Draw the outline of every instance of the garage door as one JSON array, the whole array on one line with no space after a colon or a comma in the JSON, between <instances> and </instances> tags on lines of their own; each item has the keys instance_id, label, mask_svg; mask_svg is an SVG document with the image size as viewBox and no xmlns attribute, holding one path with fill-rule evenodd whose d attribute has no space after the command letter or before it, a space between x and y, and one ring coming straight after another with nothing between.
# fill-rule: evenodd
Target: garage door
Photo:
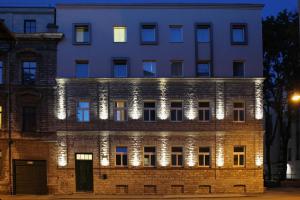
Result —
<instances>
[{"instance_id":1,"label":"garage door","mask_svg":"<svg viewBox=\"0 0 300 200\"><path fill-rule=\"evenodd\" d=\"M35 160L14 160L13 165L14 163L14 194L47 194L47 178L46 161L42 160L37 161Z\"/></svg>"}]
</instances>

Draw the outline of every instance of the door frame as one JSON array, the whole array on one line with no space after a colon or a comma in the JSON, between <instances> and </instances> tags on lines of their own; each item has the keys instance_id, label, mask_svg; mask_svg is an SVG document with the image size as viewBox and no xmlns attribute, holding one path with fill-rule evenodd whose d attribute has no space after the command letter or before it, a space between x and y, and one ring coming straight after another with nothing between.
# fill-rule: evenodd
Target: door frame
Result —
<instances>
[{"instance_id":1,"label":"door frame","mask_svg":"<svg viewBox=\"0 0 300 200\"><path fill-rule=\"evenodd\" d=\"M91 152L76 152L74 156L75 156L75 191L78 192L93 192L94 190L94 179L93 175L94 177L93 166L93 160L94 162L93 153ZM84 161L91 161L92 163L91 168L92 166L91 173L92 173L91 180L91 184L92 186L90 191L78 191L77 188L77 183L78 185L77 180L77 155L79 154L92 155L92 160L81 160Z\"/></svg>"}]
</instances>

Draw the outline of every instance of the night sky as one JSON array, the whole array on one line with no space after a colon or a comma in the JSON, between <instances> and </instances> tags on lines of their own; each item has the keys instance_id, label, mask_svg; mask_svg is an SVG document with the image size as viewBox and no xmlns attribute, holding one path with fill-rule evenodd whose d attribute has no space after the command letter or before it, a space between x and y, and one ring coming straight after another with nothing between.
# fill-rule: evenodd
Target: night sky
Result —
<instances>
[{"instance_id":1,"label":"night sky","mask_svg":"<svg viewBox=\"0 0 300 200\"><path fill-rule=\"evenodd\" d=\"M81 3L88 2L107 2L140 2L138 3L145 2L190 2L211 3L260 3L265 4L265 6L263 14L264 16L273 15L284 9L292 10L293 11L297 9L297 0L0 0L0 6L54 6L56 2L57 3L73 3L77 2Z\"/></svg>"}]
</instances>

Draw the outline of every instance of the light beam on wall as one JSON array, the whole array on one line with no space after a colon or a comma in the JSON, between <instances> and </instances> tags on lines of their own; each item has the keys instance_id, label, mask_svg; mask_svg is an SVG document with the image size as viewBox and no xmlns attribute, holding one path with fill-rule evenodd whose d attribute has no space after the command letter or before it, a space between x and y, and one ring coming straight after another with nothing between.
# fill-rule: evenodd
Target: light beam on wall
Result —
<instances>
[{"instance_id":1,"label":"light beam on wall","mask_svg":"<svg viewBox=\"0 0 300 200\"><path fill-rule=\"evenodd\" d=\"M168 140L170 140L166 137L163 137L159 138L160 151L159 152L159 162L160 166L165 167L169 165L170 163L170 155L168 147Z\"/></svg>"},{"instance_id":2,"label":"light beam on wall","mask_svg":"<svg viewBox=\"0 0 300 200\"><path fill-rule=\"evenodd\" d=\"M100 162L101 166L109 166L109 150L110 146L109 141L110 137L109 139L109 134L105 134L100 136Z\"/></svg>"},{"instance_id":3,"label":"light beam on wall","mask_svg":"<svg viewBox=\"0 0 300 200\"><path fill-rule=\"evenodd\" d=\"M258 121L259 120L263 119L263 81L261 80L256 80L255 83L255 117Z\"/></svg>"},{"instance_id":4,"label":"light beam on wall","mask_svg":"<svg viewBox=\"0 0 300 200\"><path fill-rule=\"evenodd\" d=\"M168 119L169 115L168 103L167 94L167 81L164 79L160 79L159 85L159 89L161 93L158 108L158 115L159 119L164 120Z\"/></svg>"},{"instance_id":5,"label":"light beam on wall","mask_svg":"<svg viewBox=\"0 0 300 200\"><path fill-rule=\"evenodd\" d=\"M99 89L99 118L103 120L109 119L108 118L108 91L107 87L103 86L100 86Z\"/></svg>"},{"instance_id":6,"label":"light beam on wall","mask_svg":"<svg viewBox=\"0 0 300 200\"><path fill-rule=\"evenodd\" d=\"M67 140L66 136L58 136L57 139L57 157L58 165L59 167L63 167L67 166Z\"/></svg>"},{"instance_id":7,"label":"light beam on wall","mask_svg":"<svg viewBox=\"0 0 300 200\"><path fill-rule=\"evenodd\" d=\"M65 99L65 81L63 80L57 80L57 118L61 120L62 120L66 119L66 112L65 108L66 110Z\"/></svg>"},{"instance_id":8,"label":"light beam on wall","mask_svg":"<svg viewBox=\"0 0 300 200\"><path fill-rule=\"evenodd\" d=\"M139 136L132 136L131 138L130 136L131 145L131 149L132 147L130 157L131 158L130 161L132 166L137 167L141 165L141 152L142 154L141 144L142 138Z\"/></svg>"},{"instance_id":9,"label":"light beam on wall","mask_svg":"<svg viewBox=\"0 0 300 200\"><path fill-rule=\"evenodd\" d=\"M216 85L216 117L219 121L220 120L224 119L224 114L225 110L224 105L224 83L222 82L217 82Z\"/></svg>"},{"instance_id":10,"label":"light beam on wall","mask_svg":"<svg viewBox=\"0 0 300 200\"><path fill-rule=\"evenodd\" d=\"M217 167L223 167L224 165L224 134L222 133L217 133L216 136L216 163Z\"/></svg>"},{"instance_id":11,"label":"light beam on wall","mask_svg":"<svg viewBox=\"0 0 300 200\"><path fill-rule=\"evenodd\" d=\"M132 99L130 103L129 114L131 118L136 120L141 118L142 114L142 111L140 103L140 94L138 86L136 82L134 82L132 86Z\"/></svg>"},{"instance_id":12,"label":"light beam on wall","mask_svg":"<svg viewBox=\"0 0 300 200\"><path fill-rule=\"evenodd\" d=\"M188 137L186 140L186 159L187 157L186 162L187 166L192 167L196 165L196 142L194 138L192 137Z\"/></svg>"}]
</instances>

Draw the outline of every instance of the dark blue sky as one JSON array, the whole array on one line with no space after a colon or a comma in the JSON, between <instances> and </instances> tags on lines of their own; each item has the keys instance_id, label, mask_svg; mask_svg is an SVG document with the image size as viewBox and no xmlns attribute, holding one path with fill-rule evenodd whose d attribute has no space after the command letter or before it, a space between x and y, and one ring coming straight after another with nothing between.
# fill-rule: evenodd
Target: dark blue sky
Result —
<instances>
[{"instance_id":1,"label":"dark blue sky","mask_svg":"<svg viewBox=\"0 0 300 200\"><path fill-rule=\"evenodd\" d=\"M264 12L263 14L264 16L273 15L284 9L292 10L296 10L297 8L297 0L0 0L0 6L51 6L55 5L55 3L78 2L82 3L87 2L94 2L92 3L99 2L134 2L169 2L192 2L211 3L215 2L216 3L260 3L265 4Z\"/></svg>"}]
</instances>

